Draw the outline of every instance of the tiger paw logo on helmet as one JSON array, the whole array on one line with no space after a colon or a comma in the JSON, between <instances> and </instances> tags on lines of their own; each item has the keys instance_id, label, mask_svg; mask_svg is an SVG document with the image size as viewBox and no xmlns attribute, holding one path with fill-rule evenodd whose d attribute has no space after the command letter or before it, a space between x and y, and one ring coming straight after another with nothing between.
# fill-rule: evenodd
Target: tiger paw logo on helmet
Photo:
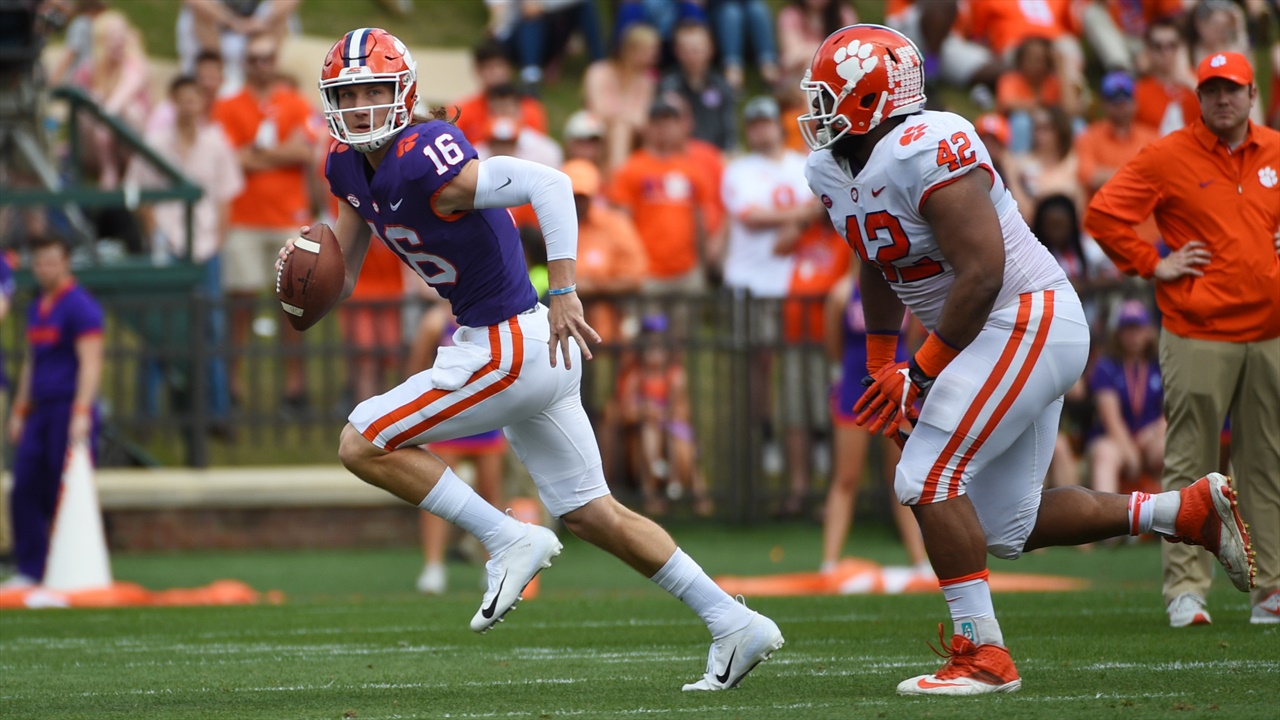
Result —
<instances>
[{"instance_id":1,"label":"tiger paw logo on helmet","mask_svg":"<svg viewBox=\"0 0 1280 720\"><path fill-rule=\"evenodd\" d=\"M869 73L875 68L879 60L877 56L871 56L875 46L868 44L863 44L858 39L854 39L846 46L837 48L834 57L837 73L846 80L846 88L853 88Z\"/></svg>"}]
</instances>

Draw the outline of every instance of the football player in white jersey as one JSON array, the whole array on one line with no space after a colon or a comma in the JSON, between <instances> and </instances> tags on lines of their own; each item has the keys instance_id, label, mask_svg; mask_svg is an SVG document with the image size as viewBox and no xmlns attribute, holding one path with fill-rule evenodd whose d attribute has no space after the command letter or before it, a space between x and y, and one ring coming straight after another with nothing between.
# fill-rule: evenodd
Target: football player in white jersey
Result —
<instances>
[{"instance_id":1,"label":"football player in white jersey","mask_svg":"<svg viewBox=\"0 0 1280 720\"><path fill-rule=\"evenodd\" d=\"M862 261L860 284L868 334L868 389L854 408L858 423L873 432L900 433L904 423L915 422L895 474L895 494L914 511L955 626L946 664L937 672L902 681L898 693L960 695L1016 691L1022 684L995 618L987 577L986 552L1009 560L1038 547L1085 543L1120 535L1154 531L1169 540L1201 545L1215 553L1238 590L1248 590L1254 573L1246 529L1237 512L1230 479L1214 473L1180 492L1123 495L1099 493L1076 487L1042 490L1065 392L1078 379L1086 364L1090 337L1079 299L1049 253L1033 238L971 123L952 113L924 111L922 59L916 47L901 33L877 25L855 25L833 32L818 49L803 82L811 111L800 118L801 129L813 151L805 168L809 185ZM894 362L894 351L905 305L931 332L921 349L907 362Z\"/></svg>"}]
</instances>

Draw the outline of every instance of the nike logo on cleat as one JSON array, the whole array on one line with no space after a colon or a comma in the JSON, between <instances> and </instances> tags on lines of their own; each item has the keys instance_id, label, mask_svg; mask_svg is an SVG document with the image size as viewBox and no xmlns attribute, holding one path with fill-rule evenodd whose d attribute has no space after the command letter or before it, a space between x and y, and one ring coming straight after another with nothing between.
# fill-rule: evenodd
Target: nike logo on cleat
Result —
<instances>
[{"instance_id":1,"label":"nike logo on cleat","mask_svg":"<svg viewBox=\"0 0 1280 720\"><path fill-rule=\"evenodd\" d=\"M963 685L958 683L936 683L923 678L918 681L917 685L923 689L943 688L952 687L963 687Z\"/></svg>"},{"instance_id":2,"label":"nike logo on cleat","mask_svg":"<svg viewBox=\"0 0 1280 720\"><path fill-rule=\"evenodd\" d=\"M482 616L486 619L491 619L495 612L497 603L506 579L506 575L504 572L504 576L489 606L481 610Z\"/></svg>"},{"instance_id":3,"label":"nike logo on cleat","mask_svg":"<svg viewBox=\"0 0 1280 720\"><path fill-rule=\"evenodd\" d=\"M726 684L731 674L732 663L736 655L736 647L728 661L723 675L717 675L716 679L720 684Z\"/></svg>"}]
</instances>

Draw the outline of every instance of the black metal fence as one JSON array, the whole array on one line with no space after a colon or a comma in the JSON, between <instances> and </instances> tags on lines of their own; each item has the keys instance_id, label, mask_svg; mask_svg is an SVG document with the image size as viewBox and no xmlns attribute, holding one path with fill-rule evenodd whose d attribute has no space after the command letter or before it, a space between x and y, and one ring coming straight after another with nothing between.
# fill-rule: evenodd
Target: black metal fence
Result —
<instances>
[{"instance_id":1,"label":"black metal fence","mask_svg":"<svg viewBox=\"0 0 1280 720\"><path fill-rule=\"evenodd\" d=\"M246 303L191 294L131 296L117 292L101 298L106 314L100 465L236 466L337 463L337 437L356 402L353 379L357 364L377 367L379 392L406 378L406 354L424 304L418 301L348 302L293 343L284 341L285 325L276 300L265 296ZM606 458L606 472L616 493L640 504L647 487L659 495L689 488L673 482L679 460L670 446L678 441L695 452L695 466L720 517L748 520L769 514L788 489L778 462L784 428L800 422L817 458L806 493L825 492L824 452L829 456L830 432L825 391L828 375L820 340L821 299L779 302L712 293L701 296L627 297L610 299L608 337L584 368L583 397ZM350 323L369 311L399 313L402 343L361 347L352 340ZM1 337L11 378L18 375L27 298L19 298ZM674 383L681 372L687 387L687 412L669 396L650 397L642 418L628 416L628 390L653 394L653 384ZM214 342L213 324L225 325L237 312L249 315L252 329L245 343ZM666 414L656 420L665 446L654 466L640 428L654 411ZM235 371L240 393L232 394L217 374L219 367ZM288 397L300 372L303 395ZM655 470L673 481L643 482ZM677 511L692 499L689 493L672 508ZM642 381L625 381L629 373L643 375ZM589 316L600 311L588 303Z\"/></svg>"},{"instance_id":2,"label":"black metal fence","mask_svg":"<svg viewBox=\"0 0 1280 720\"><path fill-rule=\"evenodd\" d=\"M822 298L780 301L744 298L723 291L697 296L611 298L604 343L594 348L595 359L584 366L583 400L597 432L613 492L636 505L665 504L668 489L684 495L671 506L675 512L711 511L718 517L748 522L789 509L817 510L830 473L832 427L828 403L829 363L822 348ZM355 368L375 368L374 386L381 393L407 378L406 355L425 304L418 301L348 302L291 344L282 338L286 324L273 297L263 297L244 303L188 293L162 296L115 293L101 299L107 314L100 465L239 466L337 463L337 435L356 402ZM389 313L399 321L400 343L360 344L352 338L354 323L367 322L366 311ZM21 297L0 336L10 377L16 377L23 335L24 301ZM213 329L238 312L252 318L252 330L244 344L211 341L226 334ZM233 396L217 368L234 371L240 391ZM869 492L885 497L883 482L867 482ZM689 459L698 477L677 477ZM700 506L692 502L704 483L708 502ZM684 405L669 387L685 382ZM303 394L289 398L290 387L304 388ZM589 318L601 310L588 302ZM874 443L871 465L880 465ZM866 477L883 477L876 467Z\"/></svg>"}]
</instances>

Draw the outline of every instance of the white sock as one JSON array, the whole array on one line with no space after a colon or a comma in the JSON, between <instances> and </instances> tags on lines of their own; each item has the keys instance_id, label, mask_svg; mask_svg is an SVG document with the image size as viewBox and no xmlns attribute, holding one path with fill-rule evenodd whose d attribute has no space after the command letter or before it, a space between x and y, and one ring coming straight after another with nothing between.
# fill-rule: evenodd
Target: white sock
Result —
<instances>
[{"instance_id":1,"label":"white sock","mask_svg":"<svg viewBox=\"0 0 1280 720\"><path fill-rule=\"evenodd\" d=\"M1152 523L1156 504L1150 494L1143 492L1133 492L1130 497L1128 505L1129 535L1136 536L1151 531Z\"/></svg>"},{"instance_id":2,"label":"white sock","mask_svg":"<svg viewBox=\"0 0 1280 720\"><path fill-rule=\"evenodd\" d=\"M746 626L750 619L750 612L721 589L690 556L678 548L671 557L651 579L661 587L690 607L706 624L714 639L719 639Z\"/></svg>"},{"instance_id":3,"label":"white sock","mask_svg":"<svg viewBox=\"0 0 1280 720\"><path fill-rule=\"evenodd\" d=\"M1169 491L1152 495L1150 503L1152 507L1150 530L1164 536L1176 537L1176 519L1181 503L1181 495L1179 491Z\"/></svg>"},{"instance_id":4,"label":"white sock","mask_svg":"<svg viewBox=\"0 0 1280 720\"><path fill-rule=\"evenodd\" d=\"M478 538L492 557L510 547L524 532L523 524L504 514L485 501L458 477L450 468L446 468L441 478L418 506L460 527Z\"/></svg>"},{"instance_id":5,"label":"white sock","mask_svg":"<svg viewBox=\"0 0 1280 720\"><path fill-rule=\"evenodd\" d=\"M941 580L940 585L949 608L954 627L954 633L969 638L975 645L988 644L1004 646L1002 634L998 623L995 618L988 579L989 574L986 569L981 572L950 580Z\"/></svg>"}]
</instances>

